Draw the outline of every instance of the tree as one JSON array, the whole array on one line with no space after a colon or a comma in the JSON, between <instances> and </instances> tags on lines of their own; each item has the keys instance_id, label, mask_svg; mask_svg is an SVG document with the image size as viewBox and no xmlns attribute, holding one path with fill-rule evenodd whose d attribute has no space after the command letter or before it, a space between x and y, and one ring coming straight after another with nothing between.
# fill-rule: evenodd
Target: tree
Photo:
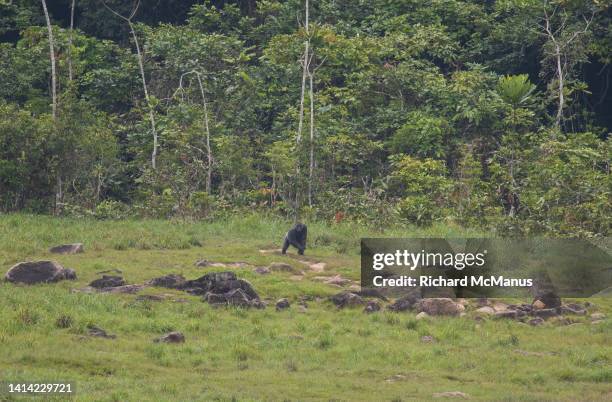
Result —
<instances>
[{"instance_id":1,"label":"tree","mask_svg":"<svg viewBox=\"0 0 612 402\"><path fill-rule=\"evenodd\" d=\"M555 116L555 126L560 129L566 105L566 92L567 82L575 67L586 60L586 50L581 40L588 32L595 15L595 8L590 13L581 15L583 21L571 21L569 11L559 6L554 6L550 12L550 3L546 1L543 8L543 20L541 24L542 34L547 38L548 42L544 48L545 56L544 62L548 59L552 60L554 65L554 74L556 81L557 110Z\"/></svg>"},{"instance_id":2,"label":"tree","mask_svg":"<svg viewBox=\"0 0 612 402\"><path fill-rule=\"evenodd\" d=\"M206 193L211 194L212 171L213 165L213 160L210 136L209 117L206 97L203 86L200 72L194 70L188 72L181 75L179 82L179 89L177 90L183 91L183 78L188 75L192 74L196 76L204 110L204 122L206 134L206 152L208 164L207 167Z\"/></svg>"},{"instance_id":3,"label":"tree","mask_svg":"<svg viewBox=\"0 0 612 402\"><path fill-rule=\"evenodd\" d=\"M108 6L105 0L101 1L107 9L115 15L126 22L128 25L136 48L137 54L138 66L139 66L145 100L147 104L148 111L153 137L153 148L151 156L151 165L154 170L156 169L156 164L158 149L158 136L157 132L153 105L148 90L144 68L144 62L137 35L134 28L133 19L137 12L140 4L140 0L136 0L136 3L134 4L130 13L127 17L117 12Z\"/></svg>"},{"instance_id":4,"label":"tree","mask_svg":"<svg viewBox=\"0 0 612 402\"><path fill-rule=\"evenodd\" d=\"M51 82L52 104L52 113L54 120L57 116L57 85L56 62L55 57L54 44L53 31L47 7L45 0L41 0L47 26L48 33L49 49L49 54L51 65Z\"/></svg>"}]
</instances>

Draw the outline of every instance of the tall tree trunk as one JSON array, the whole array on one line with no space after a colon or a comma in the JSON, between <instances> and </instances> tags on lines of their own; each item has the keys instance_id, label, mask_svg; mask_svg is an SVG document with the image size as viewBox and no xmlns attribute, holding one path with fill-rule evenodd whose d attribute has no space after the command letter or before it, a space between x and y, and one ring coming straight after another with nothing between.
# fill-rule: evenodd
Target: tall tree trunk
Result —
<instances>
[{"instance_id":1,"label":"tall tree trunk","mask_svg":"<svg viewBox=\"0 0 612 402\"><path fill-rule=\"evenodd\" d=\"M204 111L206 138L207 153L208 165L206 187L206 191L209 195L211 192L211 186L212 170L213 160L212 151L210 143L210 138L209 119L206 99L201 79L199 72L196 72L196 76L198 81L199 86L203 103Z\"/></svg>"},{"instance_id":2,"label":"tall tree trunk","mask_svg":"<svg viewBox=\"0 0 612 402\"><path fill-rule=\"evenodd\" d=\"M52 28L49 15L47 8L46 2L45 0L41 0L44 14L45 16L48 32L49 47L51 67L51 82L52 104L52 115L55 120L57 116L57 94L56 90L57 86L56 73L56 65L54 47L54 42Z\"/></svg>"},{"instance_id":3,"label":"tall tree trunk","mask_svg":"<svg viewBox=\"0 0 612 402\"><path fill-rule=\"evenodd\" d=\"M52 27L47 7L45 0L41 0L42 6L46 21L48 32L49 50L49 54L51 65L51 84L52 106L52 117L55 125L57 118L57 79L56 64L54 46L54 41ZM56 178L56 184L55 207L54 214L59 214L62 202L63 195L62 192L62 181L60 167L58 164Z\"/></svg>"},{"instance_id":4,"label":"tall tree trunk","mask_svg":"<svg viewBox=\"0 0 612 402\"><path fill-rule=\"evenodd\" d=\"M71 4L70 19L70 27L68 41L68 72L69 80L71 83L73 79L72 58L72 52L73 36L74 22L74 18L75 4L76 0L72 0Z\"/></svg>"},{"instance_id":5,"label":"tall tree trunk","mask_svg":"<svg viewBox=\"0 0 612 402\"><path fill-rule=\"evenodd\" d=\"M309 206L313 207L312 206L312 189L314 169L314 127L315 129L314 120L314 101L313 78L314 72L309 72L309 88L310 110L310 152L309 171L308 194Z\"/></svg>"},{"instance_id":6,"label":"tall tree trunk","mask_svg":"<svg viewBox=\"0 0 612 402\"><path fill-rule=\"evenodd\" d=\"M564 99L564 75L562 67L561 58L561 51L558 44L555 43L555 54L557 67L558 83L559 98L557 114L555 123L556 127L560 127L562 119L565 100Z\"/></svg>"},{"instance_id":7,"label":"tall tree trunk","mask_svg":"<svg viewBox=\"0 0 612 402\"><path fill-rule=\"evenodd\" d=\"M153 150L151 156L151 163L154 170L156 169L156 164L158 145L158 137L157 133L153 107L151 103L146 82L146 78L144 68L143 56L141 52L138 39L131 19L127 20L136 48L139 68L146 102L153 136Z\"/></svg>"},{"instance_id":8,"label":"tall tree trunk","mask_svg":"<svg viewBox=\"0 0 612 402\"><path fill-rule=\"evenodd\" d=\"M298 220L298 212L301 205L301 179L300 146L302 137L304 116L304 108L306 85L306 80L309 74L310 37L309 36L309 0L305 0L305 30L307 37L304 43L304 54L302 60L302 76L300 102L298 129L296 139L297 149L296 176L295 211L295 220Z\"/></svg>"}]
</instances>

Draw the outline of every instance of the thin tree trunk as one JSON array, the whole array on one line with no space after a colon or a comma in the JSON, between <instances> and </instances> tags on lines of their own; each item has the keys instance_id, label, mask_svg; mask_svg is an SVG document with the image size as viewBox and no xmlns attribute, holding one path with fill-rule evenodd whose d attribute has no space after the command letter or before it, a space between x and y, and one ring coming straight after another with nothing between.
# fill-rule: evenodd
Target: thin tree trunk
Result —
<instances>
[{"instance_id":1,"label":"thin tree trunk","mask_svg":"<svg viewBox=\"0 0 612 402\"><path fill-rule=\"evenodd\" d=\"M564 102L564 78L562 66L561 61L561 54L560 50L559 45L555 43L557 67L558 82L559 100L558 109L556 117L556 126L560 127L562 119L563 114Z\"/></svg>"},{"instance_id":2,"label":"thin tree trunk","mask_svg":"<svg viewBox=\"0 0 612 402\"><path fill-rule=\"evenodd\" d=\"M206 139L208 166L206 186L206 191L209 195L211 192L211 188L212 168L213 160L211 147L210 142L210 137L209 120L207 107L207 103L201 79L200 74L196 71L196 75L198 82L199 86L203 103L205 121Z\"/></svg>"},{"instance_id":3,"label":"thin tree trunk","mask_svg":"<svg viewBox=\"0 0 612 402\"><path fill-rule=\"evenodd\" d=\"M50 51L51 71L51 81L52 103L52 114L54 120L57 116L57 96L56 89L57 85L56 76L56 65L54 49L54 42L52 28L49 15L47 8L46 2L45 0L41 0L44 14L45 16L48 32L49 47Z\"/></svg>"},{"instance_id":4,"label":"thin tree trunk","mask_svg":"<svg viewBox=\"0 0 612 402\"><path fill-rule=\"evenodd\" d=\"M313 77L314 73L310 72L309 75L309 88L310 110L310 156L309 171L308 194L309 206L312 206L312 187L314 168L314 98L313 81Z\"/></svg>"},{"instance_id":5,"label":"thin tree trunk","mask_svg":"<svg viewBox=\"0 0 612 402\"><path fill-rule=\"evenodd\" d=\"M68 70L69 80L71 83L73 79L72 58L72 49L73 37L74 21L75 1L77 0L72 0L71 4L70 21L70 27L68 41Z\"/></svg>"},{"instance_id":6,"label":"thin tree trunk","mask_svg":"<svg viewBox=\"0 0 612 402\"><path fill-rule=\"evenodd\" d=\"M52 27L47 7L45 0L41 0L42 6L46 21L48 31L49 51L51 66L51 83L52 105L52 114L53 122L55 123L57 119L57 87L56 64L54 48L54 41ZM55 215L59 214L63 196L62 191L62 181L59 164L58 167L58 171L56 176L57 184L55 200Z\"/></svg>"},{"instance_id":7,"label":"thin tree trunk","mask_svg":"<svg viewBox=\"0 0 612 402\"><path fill-rule=\"evenodd\" d=\"M136 48L137 52L138 63L146 102L148 108L149 116L153 137L153 149L151 157L152 168L155 170L156 168L156 164L158 144L158 139L155 120L153 107L150 101L144 68L143 57L140 48L137 36L132 23L130 19L127 20Z\"/></svg>"},{"instance_id":8,"label":"thin tree trunk","mask_svg":"<svg viewBox=\"0 0 612 402\"><path fill-rule=\"evenodd\" d=\"M305 0L305 29L307 37L303 47L305 47L302 62L303 72L302 76L300 102L298 129L296 140L298 155L296 163L296 176L295 211L295 215L294 219L298 221L298 213L301 203L301 166L299 154L302 136L304 116L304 106L306 86L306 79L309 74L310 37L309 36L309 0Z\"/></svg>"}]
</instances>

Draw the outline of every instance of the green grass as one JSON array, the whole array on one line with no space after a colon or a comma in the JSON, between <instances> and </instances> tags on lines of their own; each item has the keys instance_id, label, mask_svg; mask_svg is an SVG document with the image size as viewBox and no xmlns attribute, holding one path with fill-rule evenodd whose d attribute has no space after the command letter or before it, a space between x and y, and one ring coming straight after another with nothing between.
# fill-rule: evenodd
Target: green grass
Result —
<instances>
[{"instance_id":1,"label":"green grass","mask_svg":"<svg viewBox=\"0 0 612 402\"><path fill-rule=\"evenodd\" d=\"M291 279L290 273L254 274L250 268L236 268L237 275L250 281L263 298L271 302L286 296L294 303L289 311L214 308L187 294L160 289L147 289L142 293L171 293L187 302L136 301L136 295L86 294L69 292L100 276L95 272L114 268L121 269L128 283L139 283L162 274L180 273L192 279L212 269L194 267L195 261L204 258L215 261L245 261L259 266L280 260L304 268L290 258L258 253L259 249L278 246L289 223L272 217L248 216L222 222L194 223L159 221L100 221L12 215L0 216L0 266L4 271L17 261L52 258L77 271L78 281L26 287L0 283L0 380L71 380L77 383L77 400L114 401L225 400L365 400L388 401L429 400L435 392L460 391L469 394L472 400L541 401L609 400L612 378L610 346L612 342L610 319L598 325L585 324L561 327L551 323L535 328L511 321L476 321L469 317L416 321L413 313L379 313L366 315L359 309L337 310L325 300L311 301L305 314L298 311L296 302L300 296L324 297L336 293L338 288L311 281L312 272L299 282ZM463 236L483 234L441 225L425 230L392 230L380 234L359 226L309 223L309 257L329 263L326 274L338 273L356 280L359 276L358 244L360 236ZM86 253L72 256L51 256L46 250L54 244L79 241L85 243ZM170 330L183 331L187 341L182 345L154 344L153 339ZM110 340L86 336L90 323L101 327L118 337ZM612 305L608 299L594 300L598 310L610 316ZM421 336L432 335L436 343L421 343ZM544 352L543 355L525 355L515 351Z\"/></svg>"}]
</instances>

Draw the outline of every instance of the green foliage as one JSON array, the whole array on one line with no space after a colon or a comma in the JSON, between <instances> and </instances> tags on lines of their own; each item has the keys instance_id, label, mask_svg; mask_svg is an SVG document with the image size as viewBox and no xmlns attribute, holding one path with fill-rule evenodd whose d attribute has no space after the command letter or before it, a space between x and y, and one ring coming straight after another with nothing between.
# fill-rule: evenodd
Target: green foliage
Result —
<instances>
[{"instance_id":1,"label":"green foliage","mask_svg":"<svg viewBox=\"0 0 612 402\"><path fill-rule=\"evenodd\" d=\"M431 157L440 158L445 156L445 144L448 143L447 137L449 133L449 128L445 119L434 117L418 111L407 114L407 123L397 130L391 139L391 147L394 153L403 153L410 154L421 157Z\"/></svg>"},{"instance_id":2,"label":"green foliage","mask_svg":"<svg viewBox=\"0 0 612 402\"><path fill-rule=\"evenodd\" d=\"M516 108L526 103L530 98L536 87L534 84L530 83L527 74L523 74L515 76L505 76L500 78L497 88L497 91L503 100L513 107Z\"/></svg>"},{"instance_id":3,"label":"green foliage","mask_svg":"<svg viewBox=\"0 0 612 402\"><path fill-rule=\"evenodd\" d=\"M50 7L58 88L58 115L52 119L48 31L38 1L0 4L0 211L26 210L115 219L129 216L212 219L232 213L265 209L286 216L333 220L339 211L349 220L379 225L399 218L422 225L441 220L501 229L501 233L608 234L609 167L610 96L606 88L609 49L609 2L559 2L515 1L477 2L472 0L351 2L324 0L310 3L310 26L304 28L304 2L268 0L253 2L189 2L174 0L159 4L143 0L133 20L149 98L145 99L134 39L126 23L92 0L77 1L74 31L68 27L70 5ZM555 41L561 45L565 103L558 127L555 121L559 87ZM313 102L310 98L310 76L306 74L301 136L298 142L302 89L304 42L309 41L308 71L312 76ZM153 141L148 104L156 121L158 140L157 169L152 168ZM108 5L127 14L131 5L117 0L108 0ZM521 200L510 210L499 194ZM555 40L544 32L546 11ZM587 149L585 160L569 157ZM567 180L567 194L559 183Z\"/></svg>"},{"instance_id":4,"label":"green foliage","mask_svg":"<svg viewBox=\"0 0 612 402\"><path fill-rule=\"evenodd\" d=\"M446 176L446 169L443 162L429 158L419 159L408 156L396 157L393 163L394 170L392 178L400 184L405 195L398 206L400 215L409 222L422 226L430 225L434 221L442 217L451 182Z\"/></svg>"}]
</instances>

